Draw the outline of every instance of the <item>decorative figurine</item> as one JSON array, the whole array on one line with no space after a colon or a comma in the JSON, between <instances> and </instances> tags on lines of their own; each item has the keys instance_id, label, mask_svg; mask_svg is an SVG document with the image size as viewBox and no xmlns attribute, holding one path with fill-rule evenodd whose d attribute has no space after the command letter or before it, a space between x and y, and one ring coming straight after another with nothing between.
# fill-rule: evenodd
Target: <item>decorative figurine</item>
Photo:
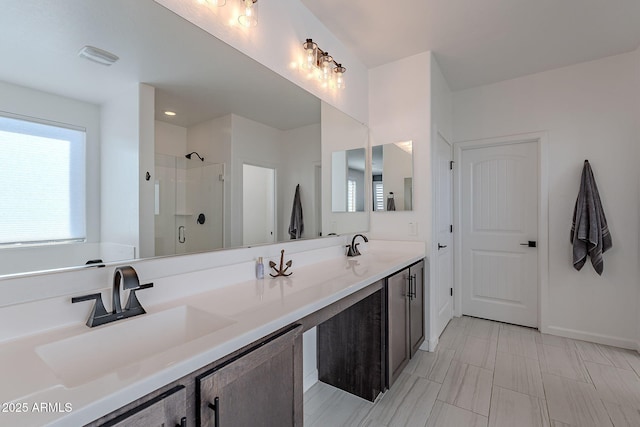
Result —
<instances>
[{"instance_id":1,"label":"decorative figurine","mask_svg":"<svg viewBox=\"0 0 640 427\"><path fill-rule=\"evenodd\" d=\"M287 261L286 264L286 269L284 266L284 250L281 250L281 253L280 264L279 268L276 268L276 263L272 261L269 262L269 266L278 274L274 274L270 273L271 278L272 277L285 276L289 276L293 273L285 274L288 269L292 264L292 260Z\"/></svg>"}]
</instances>

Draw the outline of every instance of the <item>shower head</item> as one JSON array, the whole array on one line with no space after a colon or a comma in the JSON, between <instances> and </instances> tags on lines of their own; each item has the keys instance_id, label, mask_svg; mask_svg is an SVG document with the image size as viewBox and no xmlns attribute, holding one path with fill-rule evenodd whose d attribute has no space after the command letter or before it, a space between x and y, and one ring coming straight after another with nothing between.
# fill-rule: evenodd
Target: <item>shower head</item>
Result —
<instances>
[{"instance_id":1,"label":"shower head","mask_svg":"<svg viewBox=\"0 0 640 427\"><path fill-rule=\"evenodd\" d=\"M185 155L185 156L187 159L191 159L193 154L194 154L202 161L204 161L204 158L200 156L196 151L190 153Z\"/></svg>"}]
</instances>

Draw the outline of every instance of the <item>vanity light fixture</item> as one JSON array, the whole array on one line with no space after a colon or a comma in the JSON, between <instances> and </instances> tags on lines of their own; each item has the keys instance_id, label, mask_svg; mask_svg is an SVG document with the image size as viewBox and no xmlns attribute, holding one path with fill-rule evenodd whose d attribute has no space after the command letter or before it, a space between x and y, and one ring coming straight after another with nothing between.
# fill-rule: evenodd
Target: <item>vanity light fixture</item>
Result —
<instances>
[{"instance_id":1,"label":"vanity light fixture","mask_svg":"<svg viewBox=\"0 0 640 427\"><path fill-rule=\"evenodd\" d=\"M87 45L82 48L78 53L79 56L106 66L110 66L120 59L119 57L105 50L91 46Z\"/></svg>"},{"instance_id":2,"label":"vanity light fixture","mask_svg":"<svg viewBox=\"0 0 640 427\"><path fill-rule=\"evenodd\" d=\"M306 43L303 43L304 54L305 54L303 63L302 64L302 68L307 69L305 70L312 71L317 66L317 62L318 48L317 44L310 39L306 39Z\"/></svg>"},{"instance_id":3,"label":"vanity light fixture","mask_svg":"<svg viewBox=\"0 0 640 427\"><path fill-rule=\"evenodd\" d=\"M222 7L223 6L226 4L226 0L204 0L204 2L211 4L214 6ZM202 0L201 1L202 3Z\"/></svg>"},{"instance_id":4,"label":"vanity light fixture","mask_svg":"<svg viewBox=\"0 0 640 427\"><path fill-rule=\"evenodd\" d=\"M257 0L240 0L241 4L241 13L238 20L241 25L245 27L253 27L257 26L258 20L258 7Z\"/></svg>"},{"instance_id":5,"label":"vanity light fixture","mask_svg":"<svg viewBox=\"0 0 640 427\"><path fill-rule=\"evenodd\" d=\"M303 43L304 55L302 63L300 64L301 68L307 71L317 71L319 79L326 84L332 83L337 89L344 89L345 85L345 75L346 69L342 64L337 62L328 52L321 50L313 40L309 38Z\"/></svg>"}]
</instances>

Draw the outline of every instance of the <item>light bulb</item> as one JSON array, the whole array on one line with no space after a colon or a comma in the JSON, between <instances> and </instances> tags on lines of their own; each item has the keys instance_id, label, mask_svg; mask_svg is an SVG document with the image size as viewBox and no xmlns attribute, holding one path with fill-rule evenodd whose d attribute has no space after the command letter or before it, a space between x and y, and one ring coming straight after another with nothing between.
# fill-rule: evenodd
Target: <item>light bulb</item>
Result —
<instances>
[{"instance_id":1,"label":"light bulb","mask_svg":"<svg viewBox=\"0 0 640 427\"><path fill-rule=\"evenodd\" d=\"M242 10L241 14L238 18L239 23L246 27L252 27L256 26L258 21L257 10L257 0L240 0L242 4Z\"/></svg>"},{"instance_id":2,"label":"light bulb","mask_svg":"<svg viewBox=\"0 0 640 427\"><path fill-rule=\"evenodd\" d=\"M337 64L337 65L333 70L335 77L334 79L336 88L340 89L344 89L345 87L345 81L344 74L346 70L347 69L340 64Z\"/></svg>"},{"instance_id":3,"label":"light bulb","mask_svg":"<svg viewBox=\"0 0 640 427\"><path fill-rule=\"evenodd\" d=\"M320 76L322 80L328 81L331 80L332 76L332 71L333 59L326 51L322 57L321 68L321 72Z\"/></svg>"}]
</instances>

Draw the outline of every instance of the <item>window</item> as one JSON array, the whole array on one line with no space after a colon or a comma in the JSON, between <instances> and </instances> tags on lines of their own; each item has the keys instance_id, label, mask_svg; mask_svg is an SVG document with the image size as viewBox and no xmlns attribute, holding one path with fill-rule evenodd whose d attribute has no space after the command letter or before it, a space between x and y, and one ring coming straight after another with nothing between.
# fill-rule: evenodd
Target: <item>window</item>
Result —
<instances>
[{"instance_id":1,"label":"window","mask_svg":"<svg viewBox=\"0 0 640 427\"><path fill-rule=\"evenodd\" d=\"M356 212L356 181L354 180L348 180L347 195L347 212Z\"/></svg>"},{"instance_id":2,"label":"window","mask_svg":"<svg viewBox=\"0 0 640 427\"><path fill-rule=\"evenodd\" d=\"M0 116L0 244L30 244L86 240L85 175L85 131L78 129L20 118L16 116Z\"/></svg>"},{"instance_id":3,"label":"window","mask_svg":"<svg viewBox=\"0 0 640 427\"><path fill-rule=\"evenodd\" d=\"M373 181L374 201L374 211L383 211L385 208L384 194L383 185L383 181Z\"/></svg>"}]
</instances>

